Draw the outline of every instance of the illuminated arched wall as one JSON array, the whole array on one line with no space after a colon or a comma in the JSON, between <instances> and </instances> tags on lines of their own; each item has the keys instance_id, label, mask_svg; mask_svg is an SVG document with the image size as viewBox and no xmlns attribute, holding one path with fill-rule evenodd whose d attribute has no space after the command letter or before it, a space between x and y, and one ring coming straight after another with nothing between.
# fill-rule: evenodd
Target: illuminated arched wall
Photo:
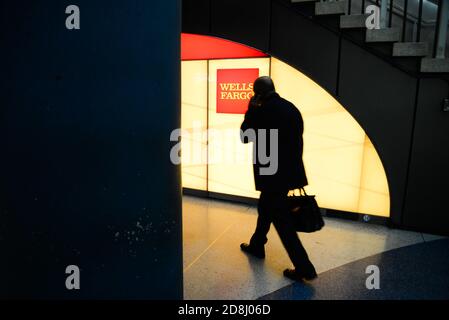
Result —
<instances>
[{"instance_id":1,"label":"illuminated arched wall","mask_svg":"<svg viewBox=\"0 0 449 320\"><path fill-rule=\"evenodd\" d=\"M294 103L299 109L304 119L304 159L310 186L306 189L317 195L317 199L321 207L346 211L363 213L388 217L390 205L387 177L381 161L369 138L360 126L341 104L317 84L299 71L272 57L271 62L271 74L280 95Z\"/></svg>"},{"instance_id":2,"label":"illuminated arched wall","mask_svg":"<svg viewBox=\"0 0 449 320\"><path fill-rule=\"evenodd\" d=\"M259 69L259 76L271 74L280 95L294 103L304 117L304 161L309 181L308 192L316 195L320 207L345 211L388 217L390 205L387 178L379 156L365 132L347 111L329 94L317 84L300 72L275 58L260 58L182 61L182 127L185 131L182 140L182 175L183 187L232 195L257 198L260 192L255 191L251 159L251 146L240 143L239 134L240 125L243 120L243 114L217 113L216 101L217 69L238 69L255 68ZM207 165L200 159L212 158L218 151L231 157L248 159L243 163L214 163ZM220 135L204 134L206 129L230 129L225 142Z\"/></svg>"}]
</instances>

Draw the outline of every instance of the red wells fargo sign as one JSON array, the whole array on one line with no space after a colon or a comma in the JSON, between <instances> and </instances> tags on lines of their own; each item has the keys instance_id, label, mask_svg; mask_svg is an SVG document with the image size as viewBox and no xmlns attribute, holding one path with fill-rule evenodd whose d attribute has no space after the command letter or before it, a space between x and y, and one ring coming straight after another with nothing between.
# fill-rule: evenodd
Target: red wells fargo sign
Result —
<instances>
[{"instance_id":1,"label":"red wells fargo sign","mask_svg":"<svg viewBox=\"0 0 449 320\"><path fill-rule=\"evenodd\" d=\"M250 68L246 69L217 69L217 91L216 112L221 113L244 114L247 109L249 100L253 95L253 83L259 76L259 68Z\"/></svg>"}]
</instances>

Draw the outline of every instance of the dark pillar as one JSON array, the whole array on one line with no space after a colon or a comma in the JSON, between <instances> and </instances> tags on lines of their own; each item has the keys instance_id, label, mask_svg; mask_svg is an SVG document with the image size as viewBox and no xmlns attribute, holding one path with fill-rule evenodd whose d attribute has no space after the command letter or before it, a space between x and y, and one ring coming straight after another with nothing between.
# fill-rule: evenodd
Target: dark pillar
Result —
<instances>
[{"instance_id":1,"label":"dark pillar","mask_svg":"<svg viewBox=\"0 0 449 320\"><path fill-rule=\"evenodd\" d=\"M448 197L449 191L449 112L443 112L443 100L448 97L449 87L447 82L439 79L420 79L412 149L409 170L407 190L404 207L403 224L408 227L429 232L449 235L449 201Z\"/></svg>"},{"instance_id":2,"label":"dark pillar","mask_svg":"<svg viewBox=\"0 0 449 320\"><path fill-rule=\"evenodd\" d=\"M1 91L0 96L0 298L108 298L175 299L182 298L182 247L180 169L170 163L170 132L180 125L180 75L179 56L180 4L178 0L138 1L108 0L40 1L7 0L0 3L0 25L2 56L0 64ZM80 30L66 30L66 7L72 3L80 7ZM76 265L81 269L80 290L66 290L67 265Z\"/></svg>"}]
</instances>

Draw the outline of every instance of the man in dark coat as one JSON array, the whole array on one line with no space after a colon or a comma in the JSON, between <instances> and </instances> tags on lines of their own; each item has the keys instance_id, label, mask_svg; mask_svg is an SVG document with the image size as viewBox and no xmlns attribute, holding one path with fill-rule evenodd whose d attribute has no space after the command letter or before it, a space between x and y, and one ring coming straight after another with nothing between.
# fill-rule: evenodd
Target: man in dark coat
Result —
<instances>
[{"instance_id":1,"label":"man in dark coat","mask_svg":"<svg viewBox=\"0 0 449 320\"><path fill-rule=\"evenodd\" d=\"M308 184L302 159L303 147L303 121L300 112L293 104L279 96L276 92L271 77L260 77L254 83L254 95L251 100L243 122L241 126L241 137L243 143L253 142L254 153L254 175L256 189L261 192L258 204L258 217L256 229L249 243L241 243L241 249L259 258L265 258L264 246L267 241L267 235L272 222L295 268L284 270L284 276L300 281L304 279L310 280L317 276L313 265L300 241L292 222L292 218L288 210L286 199L288 191L303 187ZM277 170L265 170L270 166ZM270 131L277 134L270 135ZM259 134L265 130L265 134ZM260 154L266 157L261 158Z\"/></svg>"}]
</instances>

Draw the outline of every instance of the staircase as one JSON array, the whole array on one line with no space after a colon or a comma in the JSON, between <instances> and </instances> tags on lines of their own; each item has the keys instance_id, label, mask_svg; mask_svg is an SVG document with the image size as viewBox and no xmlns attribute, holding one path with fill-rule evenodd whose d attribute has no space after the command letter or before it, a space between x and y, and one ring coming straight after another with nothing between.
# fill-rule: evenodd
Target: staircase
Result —
<instances>
[{"instance_id":1,"label":"staircase","mask_svg":"<svg viewBox=\"0 0 449 320\"><path fill-rule=\"evenodd\" d=\"M341 32L358 39L368 46L381 51L400 63L416 64L417 72L425 74L431 73L436 74L449 74L448 41L447 42L449 11L449 0L431 0L432 2L420 0L338 0L328 0L324 1L312 0L291 0L292 4L299 10L318 20L324 21L328 25L336 25ZM435 12L435 22L433 28L433 41L429 41L429 37L423 41L422 27L425 23L423 16L428 17L430 12ZM377 17L373 10L376 10L373 6L377 8Z\"/></svg>"}]
</instances>

